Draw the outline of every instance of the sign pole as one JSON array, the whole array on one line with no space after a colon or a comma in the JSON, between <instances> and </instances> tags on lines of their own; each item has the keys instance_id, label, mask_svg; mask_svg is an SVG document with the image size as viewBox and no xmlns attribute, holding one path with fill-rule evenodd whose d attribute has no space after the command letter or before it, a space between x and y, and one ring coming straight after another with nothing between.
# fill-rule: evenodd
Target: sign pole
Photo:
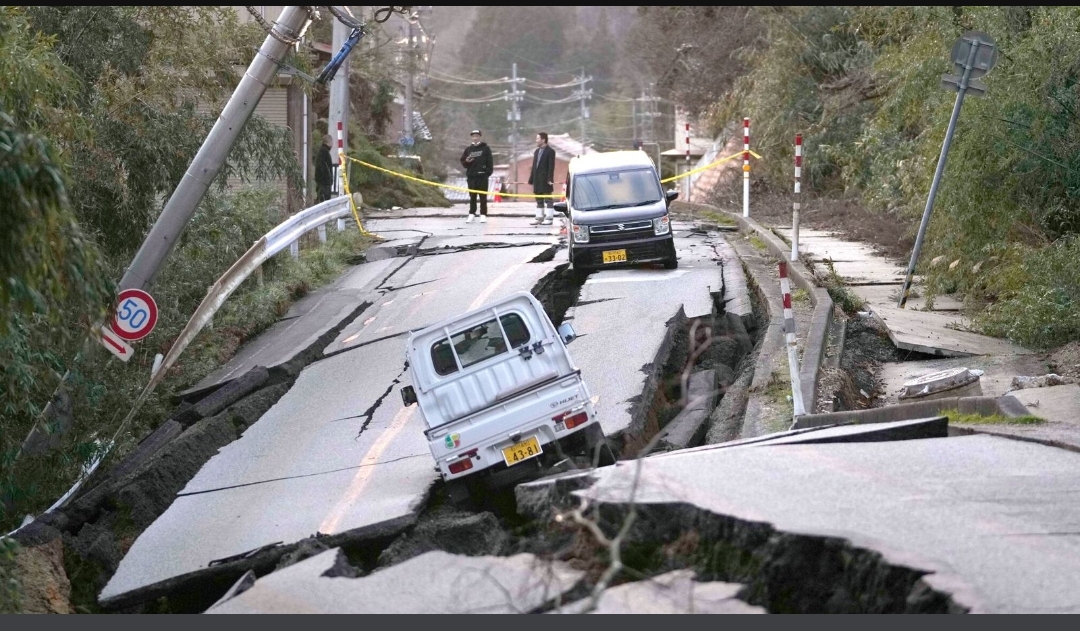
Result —
<instances>
[{"instance_id":1,"label":"sign pole","mask_svg":"<svg viewBox=\"0 0 1080 631\"><path fill-rule=\"evenodd\" d=\"M897 306L902 309L906 305L919 255L923 244L934 202L946 164L947 157L966 92L970 87L977 96L985 92L985 87L972 80L986 73L996 60L996 50L994 42L988 35L977 32L970 32L961 37L953 47L953 60L963 71L962 76L945 75L942 80L947 87L955 86L957 94L928 197Z\"/></svg>"}]
</instances>

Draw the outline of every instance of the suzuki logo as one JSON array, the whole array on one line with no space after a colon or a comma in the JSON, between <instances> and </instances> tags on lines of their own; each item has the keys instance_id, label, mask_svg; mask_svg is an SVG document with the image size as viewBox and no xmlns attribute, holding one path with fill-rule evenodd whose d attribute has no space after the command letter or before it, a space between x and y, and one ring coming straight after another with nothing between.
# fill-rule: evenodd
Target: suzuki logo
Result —
<instances>
[{"instance_id":1,"label":"suzuki logo","mask_svg":"<svg viewBox=\"0 0 1080 631\"><path fill-rule=\"evenodd\" d=\"M619 231L621 231L625 230L625 224L618 224L617 226Z\"/></svg>"}]
</instances>

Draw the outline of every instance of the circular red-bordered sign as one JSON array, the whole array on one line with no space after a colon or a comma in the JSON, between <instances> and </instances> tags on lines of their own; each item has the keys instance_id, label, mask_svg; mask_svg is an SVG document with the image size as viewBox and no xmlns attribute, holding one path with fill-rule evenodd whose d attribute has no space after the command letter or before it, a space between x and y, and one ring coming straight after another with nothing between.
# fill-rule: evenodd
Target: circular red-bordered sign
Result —
<instances>
[{"instance_id":1,"label":"circular red-bordered sign","mask_svg":"<svg viewBox=\"0 0 1080 631\"><path fill-rule=\"evenodd\" d=\"M146 337L153 329L156 324L158 316L158 311L155 300L146 292L140 289L127 289L120 292L117 305L112 318L111 327L116 335L127 341L134 341Z\"/></svg>"}]
</instances>

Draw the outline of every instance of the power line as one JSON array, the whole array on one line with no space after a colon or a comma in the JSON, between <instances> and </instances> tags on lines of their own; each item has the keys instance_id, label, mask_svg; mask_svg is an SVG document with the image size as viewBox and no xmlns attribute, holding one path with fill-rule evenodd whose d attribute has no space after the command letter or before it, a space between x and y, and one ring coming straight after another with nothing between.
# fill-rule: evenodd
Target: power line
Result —
<instances>
[{"instance_id":1,"label":"power line","mask_svg":"<svg viewBox=\"0 0 1080 631\"><path fill-rule=\"evenodd\" d=\"M503 92L495 95L490 95L486 97L468 98L455 97L428 91L426 96L446 101L464 103L489 103L501 101L505 101L507 92Z\"/></svg>"}]
</instances>

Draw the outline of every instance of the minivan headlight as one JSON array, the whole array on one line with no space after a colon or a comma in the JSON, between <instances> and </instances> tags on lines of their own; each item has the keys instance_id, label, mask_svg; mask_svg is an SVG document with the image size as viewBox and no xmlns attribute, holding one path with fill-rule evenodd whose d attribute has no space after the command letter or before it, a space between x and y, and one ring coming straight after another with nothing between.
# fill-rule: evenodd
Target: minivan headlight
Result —
<instances>
[{"instance_id":1,"label":"minivan headlight","mask_svg":"<svg viewBox=\"0 0 1080 631\"><path fill-rule=\"evenodd\" d=\"M654 233L657 235L669 234L670 230L670 222L668 214L661 217L653 219Z\"/></svg>"},{"instance_id":2,"label":"minivan headlight","mask_svg":"<svg viewBox=\"0 0 1080 631\"><path fill-rule=\"evenodd\" d=\"M576 243L589 243L589 231L587 225L572 224L572 229L573 241Z\"/></svg>"}]
</instances>

